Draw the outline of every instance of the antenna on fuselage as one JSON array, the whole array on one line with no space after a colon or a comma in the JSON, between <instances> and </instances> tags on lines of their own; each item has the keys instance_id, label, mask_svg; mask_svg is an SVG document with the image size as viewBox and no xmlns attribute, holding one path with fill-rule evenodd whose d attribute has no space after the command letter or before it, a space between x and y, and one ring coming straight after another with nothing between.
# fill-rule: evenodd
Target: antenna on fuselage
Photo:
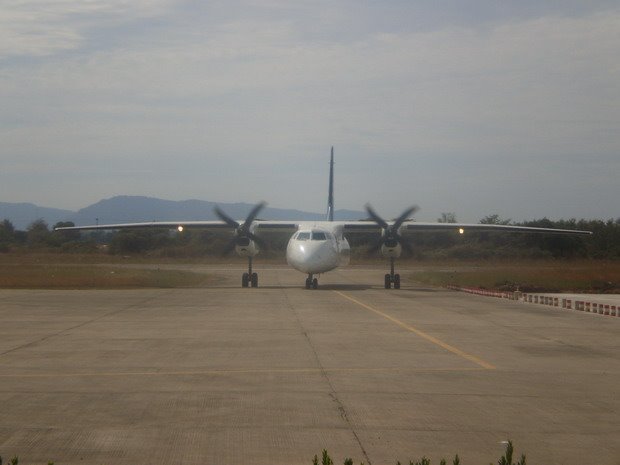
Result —
<instances>
[{"instance_id":1,"label":"antenna on fuselage","mask_svg":"<svg viewBox=\"0 0 620 465\"><path fill-rule=\"evenodd\" d=\"M333 216L334 212L333 184L334 159L334 149L332 145L331 149L330 166L329 187L328 196L327 219L329 222L334 220Z\"/></svg>"}]
</instances>

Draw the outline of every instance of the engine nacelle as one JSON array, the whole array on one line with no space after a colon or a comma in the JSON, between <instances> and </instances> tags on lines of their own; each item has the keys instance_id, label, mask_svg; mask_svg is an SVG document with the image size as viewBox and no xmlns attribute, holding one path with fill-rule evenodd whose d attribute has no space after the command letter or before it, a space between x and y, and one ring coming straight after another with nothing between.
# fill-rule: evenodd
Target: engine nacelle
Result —
<instances>
[{"instance_id":1,"label":"engine nacelle","mask_svg":"<svg viewBox=\"0 0 620 465\"><path fill-rule=\"evenodd\" d=\"M381 247L381 252L384 257L389 258L399 258L402 252L402 248L401 243L397 242L386 245L385 242Z\"/></svg>"},{"instance_id":2,"label":"engine nacelle","mask_svg":"<svg viewBox=\"0 0 620 465\"><path fill-rule=\"evenodd\" d=\"M253 257L259 253L259 249L255 242L245 237L241 237L236 240L235 250L237 254L241 257Z\"/></svg>"}]
</instances>

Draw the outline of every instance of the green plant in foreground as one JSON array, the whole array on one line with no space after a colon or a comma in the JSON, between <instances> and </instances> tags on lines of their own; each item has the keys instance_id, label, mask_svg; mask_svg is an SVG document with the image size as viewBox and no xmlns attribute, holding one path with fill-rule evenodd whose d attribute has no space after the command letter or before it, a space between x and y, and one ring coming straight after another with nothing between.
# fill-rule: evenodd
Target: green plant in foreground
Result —
<instances>
[{"instance_id":1,"label":"green plant in foreground","mask_svg":"<svg viewBox=\"0 0 620 465\"><path fill-rule=\"evenodd\" d=\"M515 464L512 462L512 458L514 450L513 446L512 441L508 441L506 446L506 450L504 455L500 459L497 465L526 465L526 458L525 454L521 454L521 459Z\"/></svg>"},{"instance_id":2,"label":"green plant in foreground","mask_svg":"<svg viewBox=\"0 0 620 465\"><path fill-rule=\"evenodd\" d=\"M503 456L498 460L498 465L526 465L526 457L523 453L519 462L513 463L512 460L514 449L512 441L508 441L506 445L506 450ZM335 465L325 448L322 452L322 458L321 465ZM430 459L424 456L418 461L409 460L409 465L431 465ZM461 463L457 453L452 461L452 465L460 465ZM344 458L344 465L353 465L353 460L350 458ZM318 455L315 455L313 459L313 465L319 465ZM440 465L447 465L446 459L441 459ZM402 465L400 461L396 461L396 465Z\"/></svg>"},{"instance_id":3,"label":"green plant in foreground","mask_svg":"<svg viewBox=\"0 0 620 465\"><path fill-rule=\"evenodd\" d=\"M11 458L8 465L18 465L19 463L19 457L17 456L13 456L15 457ZM2 455L1 457L0 455L0 465L3 465ZM48 461L48 465L54 465L54 462L50 461Z\"/></svg>"}]
</instances>

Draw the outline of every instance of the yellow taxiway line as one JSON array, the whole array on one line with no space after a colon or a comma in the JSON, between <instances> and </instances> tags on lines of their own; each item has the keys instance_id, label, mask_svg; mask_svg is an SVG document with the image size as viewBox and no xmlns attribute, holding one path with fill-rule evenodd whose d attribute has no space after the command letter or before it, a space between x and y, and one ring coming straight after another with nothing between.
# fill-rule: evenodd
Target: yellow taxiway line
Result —
<instances>
[{"instance_id":1,"label":"yellow taxiway line","mask_svg":"<svg viewBox=\"0 0 620 465\"><path fill-rule=\"evenodd\" d=\"M444 342L439 339L420 330L411 325L407 324L388 314L362 302L340 291L332 291L344 298L358 305L379 315L405 329L450 352L476 364L485 369L492 370L496 368L495 366L473 355L467 353L451 345Z\"/></svg>"}]
</instances>

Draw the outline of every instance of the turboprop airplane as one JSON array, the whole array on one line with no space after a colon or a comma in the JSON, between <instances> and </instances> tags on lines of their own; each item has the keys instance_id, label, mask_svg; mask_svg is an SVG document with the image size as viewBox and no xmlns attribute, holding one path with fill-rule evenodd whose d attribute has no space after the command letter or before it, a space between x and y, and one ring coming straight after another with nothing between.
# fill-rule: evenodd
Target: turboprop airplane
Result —
<instances>
[{"instance_id":1,"label":"turboprop airplane","mask_svg":"<svg viewBox=\"0 0 620 465\"><path fill-rule=\"evenodd\" d=\"M395 273L395 261L400 257L403 250L411 251L410 237L413 233L452 231L463 235L467 231L495 231L517 233L536 233L581 235L593 234L588 231L542 228L507 225L452 223L430 223L414 222L411 217L418 210L417 206L408 207L396 220L387 221L382 218L367 203L366 210L371 220L349 221L334 221L334 154L331 148L327 217L326 221L273 221L257 219L259 212L267 205L263 202L256 205L242 222L234 220L217 206L214 211L221 221L188 221L111 224L55 228L58 230L114 230L134 228L161 228L176 229L180 232L188 228L197 228L209 230L231 229L232 239L223 250L224 255L234 250L239 256L248 258L248 271L242 274L241 287L258 287L258 274L253 271L253 260L265 243L261 235L285 231L291 234L286 251L286 262L295 269L307 275L304 286L308 289L318 289L318 280L316 276L350 263L350 245L345 235L359 233L376 233L380 238L370 247L370 253L379 251L390 262L390 272L384 275L384 288L400 289L401 283L400 274Z\"/></svg>"}]
</instances>

